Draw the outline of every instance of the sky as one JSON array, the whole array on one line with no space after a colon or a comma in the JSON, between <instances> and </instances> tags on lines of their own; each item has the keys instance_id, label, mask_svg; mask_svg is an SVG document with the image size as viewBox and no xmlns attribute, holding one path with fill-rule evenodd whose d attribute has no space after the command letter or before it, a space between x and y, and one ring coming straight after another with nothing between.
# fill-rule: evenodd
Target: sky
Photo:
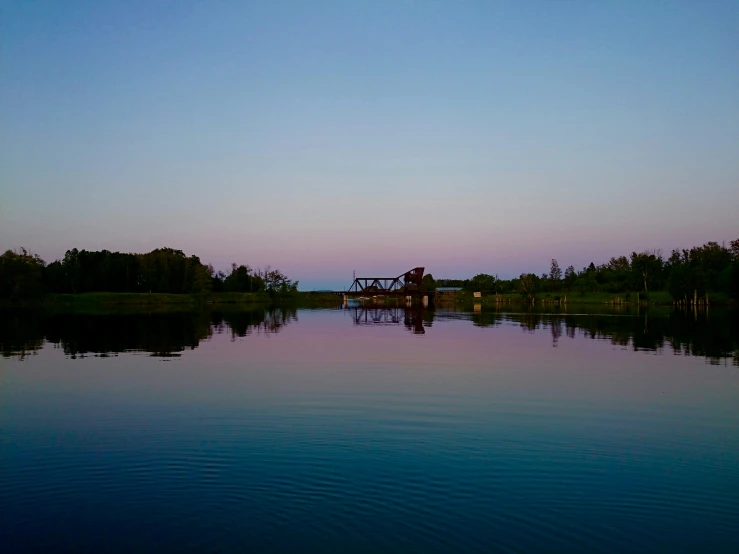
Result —
<instances>
[{"instance_id":1,"label":"sky","mask_svg":"<svg viewBox=\"0 0 739 554\"><path fill-rule=\"evenodd\" d=\"M306 290L349 286L353 276L395 276L419 265L438 278L465 278L481 272L508 278L524 272L546 273L552 258L576 268L645 249L670 249L739 239L739 1L395 1L299 2L86 0L38 1L3 0L0 4L0 249L25 248L52 262L71 248L135 252L170 246L225 270L234 262L279 268Z\"/></svg>"}]
</instances>

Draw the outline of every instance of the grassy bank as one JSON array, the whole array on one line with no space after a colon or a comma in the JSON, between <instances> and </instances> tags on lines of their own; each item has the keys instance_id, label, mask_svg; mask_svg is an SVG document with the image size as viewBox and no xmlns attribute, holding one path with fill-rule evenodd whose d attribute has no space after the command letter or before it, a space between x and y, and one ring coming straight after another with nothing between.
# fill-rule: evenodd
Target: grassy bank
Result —
<instances>
[{"instance_id":1,"label":"grassy bank","mask_svg":"<svg viewBox=\"0 0 739 554\"><path fill-rule=\"evenodd\" d=\"M650 293L624 292L620 293L590 292L548 293L538 293L534 295L536 304L553 304L564 303L566 298L567 304L651 305L671 306L673 302L671 295L665 291L655 291ZM485 294L480 298L474 298L471 292L460 291L454 294L454 303L481 303L485 305L493 305L499 302L503 304L520 304L525 302L524 298L520 293L501 294L497 296L491 293ZM709 302L714 305L730 305L731 301L727 295L722 293L714 293L709 296Z\"/></svg>"},{"instance_id":2,"label":"grassy bank","mask_svg":"<svg viewBox=\"0 0 739 554\"><path fill-rule=\"evenodd\" d=\"M341 297L327 293L299 292L272 296L266 293L238 293L234 292L193 294L143 293L121 293L97 292L80 294L51 294L34 300L7 302L0 302L0 307L54 307L87 308L146 307L169 307L177 309L185 309L222 304L251 306L275 304L289 304L301 307L333 307L341 304Z\"/></svg>"}]
</instances>

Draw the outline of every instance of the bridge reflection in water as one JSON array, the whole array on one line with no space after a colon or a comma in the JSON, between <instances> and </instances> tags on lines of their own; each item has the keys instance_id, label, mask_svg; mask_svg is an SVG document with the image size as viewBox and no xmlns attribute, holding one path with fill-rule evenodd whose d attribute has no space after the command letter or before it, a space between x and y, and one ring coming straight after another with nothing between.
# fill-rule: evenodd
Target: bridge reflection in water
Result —
<instances>
[{"instance_id":1,"label":"bridge reflection in water","mask_svg":"<svg viewBox=\"0 0 739 554\"><path fill-rule=\"evenodd\" d=\"M425 334L425 326L430 326L433 319L433 313L429 310L424 310L423 306L416 306L411 308L395 307L386 307L361 305L357 306L346 307L345 309L351 316L355 325L360 326L383 326L404 325L406 329L410 331L414 334Z\"/></svg>"}]
</instances>

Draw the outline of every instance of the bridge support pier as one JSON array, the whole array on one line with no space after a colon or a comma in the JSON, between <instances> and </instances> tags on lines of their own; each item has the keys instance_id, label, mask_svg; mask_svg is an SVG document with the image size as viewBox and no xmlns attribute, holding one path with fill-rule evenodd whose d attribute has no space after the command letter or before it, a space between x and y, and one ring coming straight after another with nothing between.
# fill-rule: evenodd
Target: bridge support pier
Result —
<instances>
[{"instance_id":1,"label":"bridge support pier","mask_svg":"<svg viewBox=\"0 0 739 554\"><path fill-rule=\"evenodd\" d=\"M348 307L348 296L349 295L345 294L343 296L343 305L345 308Z\"/></svg>"}]
</instances>

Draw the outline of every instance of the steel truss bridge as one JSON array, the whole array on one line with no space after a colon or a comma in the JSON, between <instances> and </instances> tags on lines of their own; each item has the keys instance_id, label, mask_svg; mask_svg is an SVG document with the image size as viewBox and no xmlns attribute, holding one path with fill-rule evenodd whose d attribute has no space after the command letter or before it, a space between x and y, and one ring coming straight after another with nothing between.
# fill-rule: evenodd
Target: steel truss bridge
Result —
<instances>
[{"instance_id":1,"label":"steel truss bridge","mask_svg":"<svg viewBox=\"0 0 739 554\"><path fill-rule=\"evenodd\" d=\"M425 267L416 267L396 277L355 277L354 281L347 291L343 291L344 295L356 297L389 296L395 296L399 297L410 296L418 296L421 291L421 285Z\"/></svg>"}]
</instances>

